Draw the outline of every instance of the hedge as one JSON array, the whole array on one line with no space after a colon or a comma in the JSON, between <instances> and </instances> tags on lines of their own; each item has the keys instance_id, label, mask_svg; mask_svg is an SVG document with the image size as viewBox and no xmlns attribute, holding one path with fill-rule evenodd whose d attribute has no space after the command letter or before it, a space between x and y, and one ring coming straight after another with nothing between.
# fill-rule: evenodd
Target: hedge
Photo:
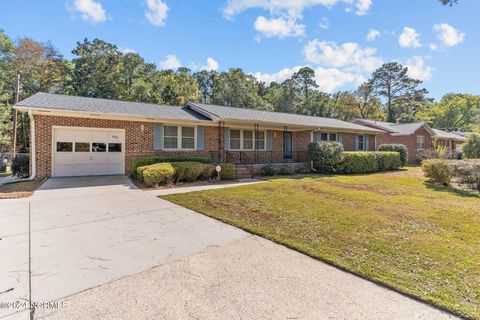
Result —
<instances>
[{"instance_id":1,"label":"hedge","mask_svg":"<svg viewBox=\"0 0 480 320\"><path fill-rule=\"evenodd\" d=\"M440 159L431 159L423 161L421 166L425 176L432 179L437 182L441 183L443 185L448 186L453 177L453 173L446 160Z\"/></svg>"},{"instance_id":2,"label":"hedge","mask_svg":"<svg viewBox=\"0 0 480 320\"><path fill-rule=\"evenodd\" d=\"M400 156L402 167L406 165L408 161L408 151L405 145L401 144L381 144L379 147L379 151L386 151L397 152L401 155Z\"/></svg>"},{"instance_id":3,"label":"hedge","mask_svg":"<svg viewBox=\"0 0 480 320\"><path fill-rule=\"evenodd\" d=\"M343 152L343 160L338 166L338 173L353 174L376 172L378 171L377 158L373 152Z\"/></svg>"},{"instance_id":4,"label":"hedge","mask_svg":"<svg viewBox=\"0 0 480 320\"><path fill-rule=\"evenodd\" d=\"M402 167L401 155L399 152L381 151L379 152L373 152L377 162L378 172L393 170L397 170Z\"/></svg>"},{"instance_id":5,"label":"hedge","mask_svg":"<svg viewBox=\"0 0 480 320\"><path fill-rule=\"evenodd\" d=\"M220 166L221 167L220 176L221 180L234 180L236 177L236 169L234 164L228 163L221 163Z\"/></svg>"},{"instance_id":6,"label":"hedge","mask_svg":"<svg viewBox=\"0 0 480 320\"><path fill-rule=\"evenodd\" d=\"M137 168L154 164L159 163L183 162L197 162L207 164L212 164L212 160L208 158L202 157L175 157L142 157L133 159L131 163L131 171L133 176L137 177L138 172Z\"/></svg>"},{"instance_id":7,"label":"hedge","mask_svg":"<svg viewBox=\"0 0 480 320\"><path fill-rule=\"evenodd\" d=\"M262 176L272 176L276 174L277 172L277 168L275 166L271 164L267 164L261 168L260 172Z\"/></svg>"},{"instance_id":8,"label":"hedge","mask_svg":"<svg viewBox=\"0 0 480 320\"><path fill-rule=\"evenodd\" d=\"M177 182L182 181L192 182L202 178L206 179L210 178L213 174L214 166L210 164L205 164L197 162L172 162L172 165L175 170L174 178Z\"/></svg>"}]
</instances>

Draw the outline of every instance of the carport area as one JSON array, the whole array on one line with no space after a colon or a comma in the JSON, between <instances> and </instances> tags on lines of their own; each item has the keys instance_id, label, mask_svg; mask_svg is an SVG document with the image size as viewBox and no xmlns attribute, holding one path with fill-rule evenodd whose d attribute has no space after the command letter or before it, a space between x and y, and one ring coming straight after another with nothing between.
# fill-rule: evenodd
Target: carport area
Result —
<instances>
[{"instance_id":1,"label":"carport area","mask_svg":"<svg viewBox=\"0 0 480 320\"><path fill-rule=\"evenodd\" d=\"M29 199L10 200L0 202L0 250L1 254L0 271L0 301L14 303L0 309L0 317L27 319L27 311L18 312L28 307L27 301L29 297L38 305L37 309L49 307L41 303L57 300L129 275L135 274L165 263L203 251L212 246L220 246L248 236L245 232L155 197L134 187L126 176L106 176L100 177L56 178L47 180L37 192ZM29 279L29 243L31 255L31 279Z\"/></svg>"}]
</instances>

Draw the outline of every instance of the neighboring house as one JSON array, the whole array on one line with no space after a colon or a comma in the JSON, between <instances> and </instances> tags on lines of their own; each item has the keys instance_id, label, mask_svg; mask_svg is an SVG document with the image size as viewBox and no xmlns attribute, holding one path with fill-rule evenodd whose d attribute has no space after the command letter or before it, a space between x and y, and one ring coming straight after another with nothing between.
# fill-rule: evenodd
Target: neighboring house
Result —
<instances>
[{"instance_id":1,"label":"neighboring house","mask_svg":"<svg viewBox=\"0 0 480 320\"><path fill-rule=\"evenodd\" d=\"M261 166L256 164L274 163L305 164L308 160L308 145L313 141L340 141L346 150L376 150L376 135L383 132L377 129L334 119L202 104L190 102L183 107L179 107L42 93L38 93L18 103L15 107L18 111L28 112L31 123L31 175L40 178L52 176L74 176L120 174L130 174L131 159L144 156L182 155L211 157L215 162L231 162L240 164L252 171L258 171Z\"/></svg>"},{"instance_id":2,"label":"neighboring house","mask_svg":"<svg viewBox=\"0 0 480 320\"><path fill-rule=\"evenodd\" d=\"M427 150L433 150L439 146L443 146L447 147L450 154L455 155L459 150L461 144L465 141L464 137L455 134L440 130L431 128L423 122L401 124L362 119L355 119L353 123L382 130L385 132L377 136L377 147L383 144L390 144L394 143L403 144L407 147L409 155L408 163L412 164L417 163L419 152Z\"/></svg>"}]
</instances>

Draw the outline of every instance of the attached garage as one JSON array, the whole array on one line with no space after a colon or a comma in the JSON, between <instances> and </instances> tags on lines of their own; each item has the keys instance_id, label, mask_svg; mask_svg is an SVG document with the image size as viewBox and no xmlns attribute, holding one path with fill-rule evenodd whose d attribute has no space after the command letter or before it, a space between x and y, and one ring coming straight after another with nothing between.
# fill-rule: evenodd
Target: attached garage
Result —
<instances>
[{"instance_id":1,"label":"attached garage","mask_svg":"<svg viewBox=\"0 0 480 320\"><path fill-rule=\"evenodd\" d=\"M108 175L125 175L125 130L121 129L87 128L69 127L52 127L52 177L73 176Z\"/></svg>"}]
</instances>

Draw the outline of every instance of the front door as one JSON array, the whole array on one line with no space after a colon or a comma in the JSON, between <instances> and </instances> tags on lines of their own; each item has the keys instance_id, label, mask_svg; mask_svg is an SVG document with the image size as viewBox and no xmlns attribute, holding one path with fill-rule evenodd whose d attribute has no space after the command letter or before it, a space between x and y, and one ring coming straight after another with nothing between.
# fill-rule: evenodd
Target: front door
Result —
<instances>
[{"instance_id":1,"label":"front door","mask_svg":"<svg viewBox=\"0 0 480 320\"><path fill-rule=\"evenodd\" d=\"M292 161L293 159L293 145L292 132L284 131L283 135L284 139L283 148L284 157L284 161Z\"/></svg>"}]
</instances>

